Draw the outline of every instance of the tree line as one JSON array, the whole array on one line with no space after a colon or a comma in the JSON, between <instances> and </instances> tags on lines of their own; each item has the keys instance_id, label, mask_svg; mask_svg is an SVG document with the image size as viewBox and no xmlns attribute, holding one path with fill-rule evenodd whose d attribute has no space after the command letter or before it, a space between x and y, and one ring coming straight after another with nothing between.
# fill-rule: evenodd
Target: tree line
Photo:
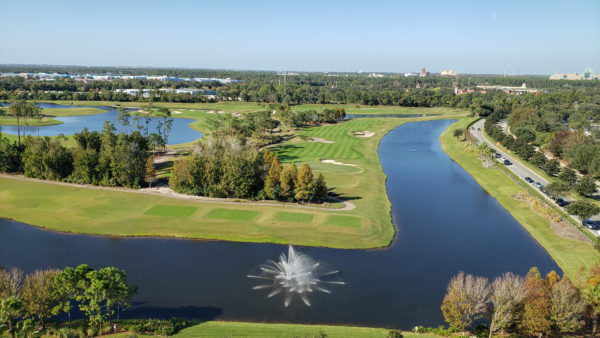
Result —
<instances>
[{"instance_id":1,"label":"tree line","mask_svg":"<svg viewBox=\"0 0 600 338\"><path fill-rule=\"evenodd\" d=\"M69 182L108 186L139 187L145 183L147 160L150 156L149 147L149 138L142 135L139 131L135 131L130 134L124 133L115 133L114 125L106 121L102 132L95 131L91 132L84 128L82 132L74 134L73 138L77 145L74 149L63 145L64 138L36 137L26 136L21 144L15 142L11 143L7 138L0 137L0 172L21 173L28 177Z\"/></svg>"},{"instance_id":2,"label":"tree line","mask_svg":"<svg viewBox=\"0 0 600 338\"><path fill-rule=\"evenodd\" d=\"M565 276L561 277L553 271L543 278L537 268L531 268L524 278L509 272L490 281L486 278L460 272L450 280L441 308L445 319L453 332L463 332L482 320L488 323L489 336L509 334L516 334L528 336L552 336L576 334L585 334L590 327L592 336L596 334L598 317L600 313L600 265L596 265L590 272L590 277L585 281L579 281L581 285L576 285Z\"/></svg>"},{"instance_id":3,"label":"tree line","mask_svg":"<svg viewBox=\"0 0 600 338\"><path fill-rule=\"evenodd\" d=\"M169 181L169 187L178 192L202 196L254 199L270 199L286 201L304 201L323 202L327 197L327 188L325 180L321 173L316 179L309 165L305 163L298 173L295 162L283 168L276 154L268 150L259 150L249 143L244 143L234 136L208 135L205 140L197 145L192 155L174 162Z\"/></svg>"},{"instance_id":4,"label":"tree line","mask_svg":"<svg viewBox=\"0 0 600 338\"><path fill-rule=\"evenodd\" d=\"M35 332L44 330L49 320L57 316L66 314L71 326L71 312L77 308L84 316L87 324L91 327L97 326L101 335L103 324L110 321L116 313L118 321L120 312L130 307L132 298L137 291L137 287L128 284L126 272L111 266L100 269L94 269L84 264L74 268L68 267L63 270L56 269L38 270L26 275L19 269L15 268L8 269L0 267L0 332L6 331L13 337L29 336Z\"/></svg>"}]
</instances>

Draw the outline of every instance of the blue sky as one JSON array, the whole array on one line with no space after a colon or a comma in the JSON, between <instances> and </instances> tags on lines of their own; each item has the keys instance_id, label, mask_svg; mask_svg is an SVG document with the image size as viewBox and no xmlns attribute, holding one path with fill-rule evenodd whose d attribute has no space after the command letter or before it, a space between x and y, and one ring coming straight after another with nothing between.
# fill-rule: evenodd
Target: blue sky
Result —
<instances>
[{"instance_id":1,"label":"blue sky","mask_svg":"<svg viewBox=\"0 0 600 338\"><path fill-rule=\"evenodd\" d=\"M435 72L450 68L461 73L503 73L504 66L513 63L507 73L536 74L550 74L556 72L581 72L588 66L600 74L600 1L508 1L283 1L109 1L54 1L0 0L0 63L101 65L245 69L261 70L414 72L423 67Z\"/></svg>"}]
</instances>

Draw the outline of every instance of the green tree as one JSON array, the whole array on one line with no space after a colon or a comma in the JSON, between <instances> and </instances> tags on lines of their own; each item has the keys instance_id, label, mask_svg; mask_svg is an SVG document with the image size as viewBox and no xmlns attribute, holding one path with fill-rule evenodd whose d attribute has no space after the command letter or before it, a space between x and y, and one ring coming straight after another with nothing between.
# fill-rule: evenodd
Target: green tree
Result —
<instances>
[{"instance_id":1,"label":"green tree","mask_svg":"<svg viewBox=\"0 0 600 338\"><path fill-rule=\"evenodd\" d=\"M315 182L313 186L314 191L313 191L312 195L314 200L320 203L326 200L327 198L328 193L328 189L323 175L320 173Z\"/></svg>"},{"instance_id":2,"label":"green tree","mask_svg":"<svg viewBox=\"0 0 600 338\"><path fill-rule=\"evenodd\" d=\"M567 206L567 210L570 214L575 215L579 217L583 220L587 219L596 214L600 213L600 207L596 206L596 205L589 202L583 201L576 201L571 203Z\"/></svg>"},{"instance_id":3,"label":"green tree","mask_svg":"<svg viewBox=\"0 0 600 338\"><path fill-rule=\"evenodd\" d=\"M93 270L86 265L82 264L75 268L69 267L66 268L62 271L60 271L55 275L54 280L57 302L51 311L55 315L62 313L67 313L68 316L69 326L71 325L71 311L73 307L73 302L78 298L83 299L79 296L83 293L83 288L87 287L86 274Z\"/></svg>"},{"instance_id":4,"label":"green tree","mask_svg":"<svg viewBox=\"0 0 600 338\"><path fill-rule=\"evenodd\" d=\"M54 278L57 275L59 271L55 269L50 269L48 270L37 270L26 276L22 288L21 297L25 305L26 313L40 320L43 326L45 321L52 316L52 310L58 302L58 296L55 289Z\"/></svg>"},{"instance_id":5,"label":"green tree","mask_svg":"<svg viewBox=\"0 0 600 338\"><path fill-rule=\"evenodd\" d=\"M100 329L100 334L102 334L102 323L108 320L115 312L115 305L118 309L130 306L130 301L133 295L136 291L136 288L127 284L126 273L123 271L113 267L109 267L99 270L93 270L87 273L85 284L87 284L82 293L77 299L80 303L79 307L81 311L85 313L91 324L97 324Z\"/></svg>"},{"instance_id":6,"label":"green tree","mask_svg":"<svg viewBox=\"0 0 600 338\"><path fill-rule=\"evenodd\" d=\"M577 176L574 170L571 169L567 167L564 167L558 177L560 180L570 185L570 186L574 186L576 184L577 180Z\"/></svg>"},{"instance_id":7,"label":"green tree","mask_svg":"<svg viewBox=\"0 0 600 338\"><path fill-rule=\"evenodd\" d=\"M560 181L555 181L547 185L545 188L550 194L552 196L556 198L563 196L569 192L570 192L571 188L571 187L568 183L558 180Z\"/></svg>"},{"instance_id":8,"label":"green tree","mask_svg":"<svg viewBox=\"0 0 600 338\"><path fill-rule=\"evenodd\" d=\"M575 191L584 196L590 196L594 194L596 192L597 188L596 184L594 179L589 176L585 176L580 179L579 180L575 186Z\"/></svg>"},{"instance_id":9,"label":"green tree","mask_svg":"<svg viewBox=\"0 0 600 338\"><path fill-rule=\"evenodd\" d=\"M555 159L551 159L551 160L546 161L543 168L544 172L550 176L554 176L559 174L560 172L560 166L559 162Z\"/></svg>"},{"instance_id":10,"label":"green tree","mask_svg":"<svg viewBox=\"0 0 600 338\"><path fill-rule=\"evenodd\" d=\"M280 176L281 192L280 194L282 198L289 200L294 198L294 193L298 176L297 169L295 163L293 163L284 167Z\"/></svg>"},{"instance_id":11,"label":"green tree","mask_svg":"<svg viewBox=\"0 0 600 338\"><path fill-rule=\"evenodd\" d=\"M281 189L280 181L280 177L282 169L278 158L275 156L272 161L269 169L268 174L265 180L265 184L264 188L265 192L270 199L278 199Z\"/></svg>"},{"instance_id":12,"label":"green tree","mask_svg":"<svg viewBox=\"0 0 600 338\"><path fill-rule=\"evenodd\" d=\"M0 302L0 332L6 330L10 333L13 338L16 336L17 326L18 321L25 313L25 307L22 301L18 298L14 296L10 296Z\"/></svg>"},{"instance_id":13,"label":"green tree","mask_svg":"<svg viewBox=\"0 0 600 338\"><path fill-rule=\"evenodd\" d=\"M547 160L545 156L542 152L536 151L532 157L530 158L530 162L534 165L539 168L544 168L545 165Z\"/></svg>"},{"instance_id":14,"label":"green tree","mask_svg":"<svg viewBox=\"0 0 600 338\"><path fill-rule=\"evenodd\" d=\"M314 177L312 171L310 167L307 163L304 163L299 172L297 182L295 189L295 196L294 194L295 199L300 201L311 200L313 196Z\"/></svg>"}]
</instances>

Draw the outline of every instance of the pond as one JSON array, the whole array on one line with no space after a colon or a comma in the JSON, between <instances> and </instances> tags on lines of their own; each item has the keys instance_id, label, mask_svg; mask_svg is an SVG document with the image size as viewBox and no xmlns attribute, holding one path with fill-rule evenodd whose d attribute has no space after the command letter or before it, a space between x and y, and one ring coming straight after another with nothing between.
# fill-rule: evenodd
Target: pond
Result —
<instances>
[{"instance_id":1,"label":"pond","mask_svg":"<svg viewBox=\"0 0 600 338\"><path fill-rule=\"evenodd\" d=\"M39 103L40 108L97 108L106 111L99 114L63 117L55 117L55 119L63 122L62 124L45 126L29 126L21 127L22 133L25 129L25 135L44 136L71 135L81 131L85 126L90 131L101 131L105 121L109 121L114 124L118 131L126 131L135 130L135 127L129 128L122 126L118 120L118 113L117 109L106 106L85 106L63 105L48 103ZM168 144L176 144L192 142L202 137L202 133L193 129L188 125L196 121L192 119L174 118L168 140ZM149 117L148 133L157 132L157 125L161 118ZM2 133L12 134L17 135L17 126L2 126ZM140 117L138 124L141 128L141 132L145 134L146 128L145 117ZM127 109L130 111L136 110L134 109Z\"/></svg>"},{"instance_id":2,"label":"pond","mask_svg":"<svg viewBox=\"0 0 600 338\"><path fill-rule=\"evenodd\" d=\"M485 192L468 174L442 151L438 139L439 135L452 121L438 120L405 124L393 130L381 140L378 152L387 180L387 191L392 204L392 218L397 230L396 238L390 247L373 250L341 250L324 248L300 247L296 249L341 271L340 278L347 284L331 286L332 294L319 293L309 296L312 306L308 307L296 299L289 307L284 307L282 297L266 298L268 291L251 289L257 282L246 277L248 273L269 258L276 258L287 247L279 245L219 242L150 238L115 238L65 234L43 230L13 221L0 220L0 266L17 266L28 272L41 268L75 266L84 262L94 267L115 266L126 270L130 281L139 287L134 308L124 313L128 317L160 317L183 316L200 319L347 324L394 327L409 329L417 325L437 326L444 322L440 307L448 280L460 270L492 278L508 271L524 275L531 266L537 266L543 274L560 269L548 254L496 200Z\"/></svg>"}]
</instances>

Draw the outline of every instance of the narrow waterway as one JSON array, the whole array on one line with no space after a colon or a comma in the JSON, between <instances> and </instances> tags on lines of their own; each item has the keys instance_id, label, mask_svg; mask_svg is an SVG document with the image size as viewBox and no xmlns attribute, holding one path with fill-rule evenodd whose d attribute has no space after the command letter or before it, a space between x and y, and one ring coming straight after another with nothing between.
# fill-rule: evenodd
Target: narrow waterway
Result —
<instances>
[{"instance_id":1,"label":"narrow waterway","mask_svg":"<svg viewBox=\"0 0 600 338\"><path fill-rule=\"evenodd\" d=\"M544 249L489 195L459 166L442 151L438 139L440 133L452 123L449 119L405 124L393 130L382 139L378 151L387 180L388 194L392 204L392 217L397 230L396 239L389 248L374 250L343 250L302 247L298 249L340 271L346 285L331 287L332 294L311 294L312 307L308 307L296 299L287 309L281 297L266 298L268 291L250 289L257 282L246 277L251 270L269 258L275 258L287 248L279 245L215 242L167 239L126 239L63 234L42 230L12 221L0 220L0 266L19 266L28 272L41 268L74 266L85 262L93 267L116 266L126 270L130 281L139 287L133 309L125 313L127 317L149 316L156 317L185 316L198 319L248 320L252 321L350 324L393 327L409 329L417 325L438 326L444 322L440 307L448 280L459 271L493 277L508 271L524 275L531 266L537 266L543 274L559 268Z\"/></svg>"}]
</instances>

